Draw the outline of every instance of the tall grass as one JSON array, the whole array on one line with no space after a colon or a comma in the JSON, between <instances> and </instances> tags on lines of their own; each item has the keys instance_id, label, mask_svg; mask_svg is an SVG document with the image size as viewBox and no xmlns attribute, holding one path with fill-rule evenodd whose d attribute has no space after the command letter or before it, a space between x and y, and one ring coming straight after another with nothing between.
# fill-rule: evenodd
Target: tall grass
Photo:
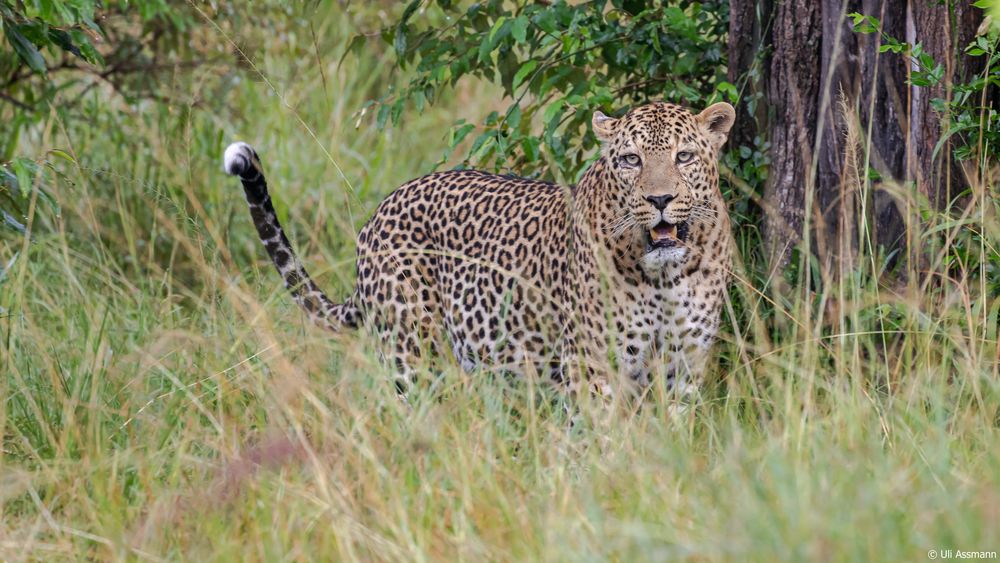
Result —
<instances>
[{"instance_id":1,"label":"tall grass","mask_svg":"<svg viewBox=\"0 0 1000 563\"><path fill-rule=\"evenodd\" d=\"M216 21L194 31L231 49L225 37L261 46L250 54L256 70L205 68L163 86L181 101L98 112L89 124L52 118L36 131L28 148L41 160L55 147L72 156L49 181L60 212L38 200L31 208L31 239L5 234L0 240L0 263L9 264L0 283L0 430L0 556L4 559L139 559L620 560L689 558L709 560L924 560L929 549L1000 550L1000 389L997 294L982 281L1000 244L995 172L983 165L963 218L934 214L899 189L912 214L913 236L927 256L891 287L881 282L879 261L862 244L856 270L838 277L803 258L797 283L759 272L745 232L740 235L749 263L739 270L718 362L695 402L681 416L668 416L668 400L658 392L632 413L580 407L576 425L569 422L564 399L532 382L465 374L444 358L440 378L402 405L363 333L331 338L307 326L261 252L236 183L222 174L219 159L226 142L242 138L258 147L274 187L278 210L304 258L331 296L345 296L353 281L354 235L382 197L403 181L429 171L446 147L446 129L463 110L471 119L495 95L488 85L479 85L404 121L405 127L380 132L353 112L388 85L378 46L338 62L354 29L350 15L327 7L287 19L277 36ZM955 242L972 240L980 247L958 255Z\"/></svg>"}]
</instances>

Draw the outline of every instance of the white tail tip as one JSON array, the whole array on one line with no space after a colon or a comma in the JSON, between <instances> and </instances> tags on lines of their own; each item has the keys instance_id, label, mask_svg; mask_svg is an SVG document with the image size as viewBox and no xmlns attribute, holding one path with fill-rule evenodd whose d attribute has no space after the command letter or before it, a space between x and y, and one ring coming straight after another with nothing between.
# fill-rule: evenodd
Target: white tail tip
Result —
<instances>
[{"instance_id":1,"label":"white tail tip","mask_svg":"<svg viewBox=\"0 0 1000 563\"><path fill-rule=\"evenodd\" d=\"M229 145L224 152L224 169L228 174L238 176L243 174L251 168L255 152L251 146L244 142L236 142Z\"/></svg>"}]
</instances>

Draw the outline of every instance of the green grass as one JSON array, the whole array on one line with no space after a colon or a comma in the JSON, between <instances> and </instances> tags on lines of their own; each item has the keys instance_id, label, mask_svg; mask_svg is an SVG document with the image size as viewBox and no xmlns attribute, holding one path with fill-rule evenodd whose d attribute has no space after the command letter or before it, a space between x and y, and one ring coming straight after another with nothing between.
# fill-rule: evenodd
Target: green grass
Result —
<instances>
[{"instance_id":1,"label":"green grass","mask_svg":"<svg viewBox=\"0 0 1000 563\"><path fill-rule=\"evenodd\" d=\"M860 272L815 293L756 274L753 260L732 290L734 303L715 367L698 400L680 416L667 415L670 400L657 391L636 412L579 405L579 424L570 425L562 398L526 382L463 374L448 360L433 388L418 390L408 408L398 401L368 338L361 334L332 338L310 327L282 289L254 234L238 183L220 171L224 144L240 138L256 145L265 162L280 212L305 261L332 297L346 296L353 281L354 235L380 199L397 185L430 170L446 147L445 133L457 114L474 119L497 96L487 84L465 88L396 128L378 132L368 116L356 127L355 109L387 88L385 62L377 45L337 66L355 23L335 8L316 17L316 47L303 19L289 19L285 36L208 25L191 32L215 38L220 52L231 50L221 33L263 44L251 56L270 86L249 71L205 67L163 85L179 102L128 108L113 99L88 121L46 120L24 143L25 152L41 161L53 147L73 155L46 182L61 211L34 199L31 242L7 232L0 239L0 264L14 263L0 283L0 430L0 559L134 559L622 560L691 558L702 560L925 560L928 549L1000 550L1000 389L997 296L975 276L980 267L934 247L944 234L981 233L979 253L995 255L1000 241L995 187L984 181L973 195L970 225L931 215L927 229L913 232L931 257L919 266L929 275L878 288L866 255L859 256Z\"/></svg>"}]
</instances>

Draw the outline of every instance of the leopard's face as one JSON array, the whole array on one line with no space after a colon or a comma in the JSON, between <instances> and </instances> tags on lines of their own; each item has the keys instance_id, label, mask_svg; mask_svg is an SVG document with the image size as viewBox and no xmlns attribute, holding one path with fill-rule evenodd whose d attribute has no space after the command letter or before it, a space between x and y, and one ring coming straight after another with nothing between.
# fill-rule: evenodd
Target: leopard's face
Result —
<instances>
[{"instance_id":1,"label":"leopard's face","mask_svg":"<svg viewBox=\"0 0 1000 563\"><path fill-rule=\"evenodd\" d=\"M719 197L717 165L718 151L724 143L735 116L732 107L724 103L715 104L696 116L678 105L658 103L636 108L617 120L597 112L593 121L594 131L602 142L617 201L621 202L608 230L620 236L630 230L635 244L642 245L641 259L646 269L660 269L668 265L684 263L691 249L689 237L693 221L705 215L703 209L712 199Z\"/></svg>"}]
</instances>

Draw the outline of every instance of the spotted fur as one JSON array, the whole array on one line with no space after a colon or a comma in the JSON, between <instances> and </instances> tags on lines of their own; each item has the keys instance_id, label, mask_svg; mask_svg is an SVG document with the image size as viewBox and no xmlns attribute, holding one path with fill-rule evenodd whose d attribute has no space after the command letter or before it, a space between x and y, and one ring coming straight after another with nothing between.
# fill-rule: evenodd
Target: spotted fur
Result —
<instances>
[{"instance_id":1,"label":"spotted fur","mask_svg":"<svg viewBox=\"0 0 1000 563\"><path fill-rule=\"evenodd\" d=\"M716 104L696 115L676 105L656 103L634 108L618 120L596 113L592 124L603 145L602 155L586 172L577 186L571 187L468 170L435 173L403 184L380 204L358 237L356 288L343 304L334 304L312 281L293 251L274 213L257 154L243 142L226 149L225 170L241 178L257 233L294 298L318 325L335 331L364 324L380 336L404 386L412 382L415 364L426 354L448 350L470 372L482 367L547 374L576 388L583 383L607 391L615 380L646 386L658 372L672 379L700 374L717 331L730 270L731 234L727 211L718 184L717 157L735 115L729 104Z\"/></svg>"}]
</instances>

